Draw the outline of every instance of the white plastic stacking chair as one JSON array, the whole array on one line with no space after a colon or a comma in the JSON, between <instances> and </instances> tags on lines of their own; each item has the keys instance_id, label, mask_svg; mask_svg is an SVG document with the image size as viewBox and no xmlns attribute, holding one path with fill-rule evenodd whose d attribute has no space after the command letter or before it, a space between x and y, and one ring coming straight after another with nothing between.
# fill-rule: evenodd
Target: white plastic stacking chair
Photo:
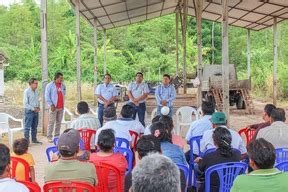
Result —
<instances>
[{"instance_id":1,"label":"white plastic stacking chair","mask_svg":"<svg viewBox=\"0 0 288 192\"><path fill-rule=\"evenodd\" d=\"M9 145L11 146L13 145L13 141L14 133L22 131L24 131L24 128L23 119L17 119L10 115L5 113L0 113L0 139L2 138L2 134L7 132L9 140ZM21 127L14 128L10 128L9 121L10 118L12 121L19 122L21 123Z\"/></svg>"},{"instance_id":2,"label":"white plastic stacking chair","mask_svg":"<svg viewBox=\"0 0 288 192\"><path fill-rule=\"evenodd\" d=\"M64 108L64 111L61 124L65 126L65 129L69 128L71 123L74 118L74 116L72 112L71 112L66 108ZM66 121L65 119L66 113L68 115L70 120Z\"/></svg>"},{"instance_id":3,"label":"white plastic stacking chair","mask_svg":"<svg viewBox=\"0 0 288 192\"><path fill-rule=\"evenodd\" d=\"M186 106L182 107L180 107L176 112L176 124L177 122L176 130L176 134L180 135L181 131L181 126L190 126L193 121L192 115L196 116L195 117L195 120L197 120L199 119L199 115L196 109L192 107Z\"/></svg>"},{"instance_id":4,"label":"white plastic stacking chair","mask_svg":"<svg viewBox=\"0 0 288 192\"><path fill-rule=\"evenodd\" d=\"M91 108L90 107L90 112L97 117L98 117L98 106L95 111Z\"/></svg>"},{"instance_id":5,"label":"white plastic stacking chair","mask_svg":"<svg viewBox=\"0 0 288 192\"><path fill-rule=\"evenodd\" d=\"M151 113L151 121L152 123L152 119L157 115L157 108L154 108Z\"/></svg>"},{"instance_id":6,"label":"white plastic stacking chair","mask_svg":"<svg viewBox=\"0 0 288 192\"><path fill-rule=\"evenodd\" d=\"M202 116L202 107L199 107L197 110L197 112L200 119Z\"/></svg>"}]
</instances>

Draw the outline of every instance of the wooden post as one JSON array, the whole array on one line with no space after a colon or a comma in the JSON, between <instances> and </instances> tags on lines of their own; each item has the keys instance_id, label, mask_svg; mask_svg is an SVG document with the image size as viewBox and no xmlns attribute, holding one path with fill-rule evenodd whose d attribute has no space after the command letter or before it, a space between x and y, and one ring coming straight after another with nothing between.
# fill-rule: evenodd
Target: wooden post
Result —
<instances>
[{"instance_id":1,"label":"wooden post","mask_svg":"<svg viewBox=\"0 0 288 192\"><path fill-rule=\"evenodd\" d=\"M273 49L274 47L273 54L274 58L273 67L273 103L276 107L277 105L277 73L278 57L278 40L277 23L277 19L278 18L274 17L273 28Z\"/></svg>"},{"instance_id":2,"label":"wooden post","mask_svg":"<svg viewBox=\"0 0 288 192\"><path fill-rule=\"evenodd\" d=\"M184 90L184 94L188 93L187 92L187 73L186 68L187 58L186 60L187 52L186 46L187 26L187 20L188 8L187 3L188 5L188 0L184 0L183 9L183 16L182 31L183 47L183 74Z\"/></svg>"},{"instance_id":3,"label":"wooden post","mask_svg":"<svg viewBox=\"0 0 288 192\"><path fill-rule=\"evenodd\" d=\"M212 38L211 36L212 42L212 60L211 64L214 65L215 63L215 42L214 41L215 37L214 39L215 26L215 22L213 22L212 25L212 36L211 34Z\"/></svg>"},{"instance_id":4,"label":"wooden post","mask_svg":"<svg viewBox=\"0 0 288 192\"><path fill-rule=\"evenodd\" d=\"M251 77L251 37L250 32L251 32L249 28L247 31L247 65L248 79L252 78Z\"/></svg>"},{"instance_id":5,"label":"wooden post","mask_svg":"<svg viewBox=\"0 0 288 192\"><path fill-rule=\"evenodd\" d=\"M176 14L176 75L179 76L179 9L175 10L177 11Z\"/></svg>"},{"instance_id":6,"label":"wooden post","mask_svg":"<svg viewBox=\"0 0 288 192\"><path fill-rule=\"evenodd\" d=\"M49 110L48 112L48 107L45 100L45 92L46 86L48 83L48 56L47 37L47 0L41 0L41 6L40 4L41 10L41 15L40 13L41 19L40 17L41 35L41 55L42 75L42 110L41 108L42 116L42 131L43 135L46 135L47 133L48 121L48 116Z\"/></svg>"},{"instance_id":7,"label":"wooden post","mask_svg":"<svg viewBox=\"0 0 288 192\"><path fill-rule=\"evenodd\" d=\"M93 84L94 88L94 94L93 92L94 98L94 104L96 107L97 103L97 95L96 97L95 93L97 86L97 80L98 64L98 54L97 50L98 46L97 35L97 22L96 18L94 18L93 23L94 40L94 86Z\"/></svg>"},{"instance_id":8,"label":"wooden post","mask_svg":"<svg viewBox=\"0 0 288 192\"><path fill-rule=\"evenodd\" d=\"M228 0L222 0L222 5L223 9L222 16L222 77L223 97L223 112L226 114L228 123L229 123L229 62L228 35Z\"/></svg>"},{"instance_id":9,"label":"wooden post","mask_svg":"<svg viewBox=\"0 0 288 192\"><path fill-rule=\"evenodd\" d=\"M104 70L104 76L107 72L107 67L106 58L107 54L106 41L106 29L104 29L104 43L103 41L104 45L104 68L103 66Z\"/></svg>"},{"instance_id":10,"label":"wooden post","mask_svg":"<svg viewBox=\"0 0 288 192\"><path fill-rule=\"evenodd\" d=\"M76 57L77 75L77 100L78 102L81 101L81 53L80 36L80 17L79 4L80 4L79 0L76 0L75 3L76 21L76 41L77 45L76 49L77 49L76 53Z\"/></svg>"}]
</instances>

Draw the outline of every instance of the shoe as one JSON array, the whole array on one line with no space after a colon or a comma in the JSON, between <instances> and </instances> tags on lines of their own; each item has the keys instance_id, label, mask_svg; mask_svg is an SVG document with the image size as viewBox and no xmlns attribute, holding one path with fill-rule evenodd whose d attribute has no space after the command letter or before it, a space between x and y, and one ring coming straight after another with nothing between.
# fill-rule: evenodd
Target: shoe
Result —
<instances>
[{"instance_id":1,"label":"shoe","mask_svg":"<svg viewBox=\"0 0 288 192\"><path fill-rule=\"evenodd\" d=\"M43 143L37 140L33 140L35 141L32 141L32 143L37 144L43 145L41 144Z\"/></svg>"},{"instance_id":2,"label":"shoe","mask_svg":"<svg viewBox=\"0 0 288 192\"><path fill-rule=\"evenodd\" d=\"M50 143L54 143L53 142L52 138L48 138L48 142Z\"/></svg>"}]
</instances>

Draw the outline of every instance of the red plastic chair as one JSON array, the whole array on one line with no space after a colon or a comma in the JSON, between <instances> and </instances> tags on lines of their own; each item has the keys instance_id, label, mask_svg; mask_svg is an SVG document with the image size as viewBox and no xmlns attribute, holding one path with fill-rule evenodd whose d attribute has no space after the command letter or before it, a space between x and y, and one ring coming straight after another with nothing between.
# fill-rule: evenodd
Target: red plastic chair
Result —
<instances>
[{"instance_id":1,"label":"red plastic chair","mask_svg":"<svg viewBox=\"0 0 288 192\"><path fill-rule=\"evenodd\" d=\"M15 157L11 157L11 178L13 178L17 177L16 172L17 165L20 164L24 167L24 177L25 175L24 181L30 181L30 167L28 163L23 159Z\"/></svg>"},{"instance_id":2,"label":"red plastic chair","mask_svg":"<svg viewBox=\"0 0 288 192\"><path fill-rule=\"evenodd\" d=\"M44 192L60 192L58 191L67 192L96 192L95 187L87 183L71 181L55 181L47 183L43 186Z\"/></svg>"},{"instance_id":3,"label":"red plastic chair","mask_svg":"<svg viewBox=\"0 0 288 192\"><path fill-rule=\"evenodd\" d=\"M138 139L139 136L137 132L130 130L129 131L129 132L131 136L133 139L132 147L133 157L133 168L136 164L136 155L135 157L136 151L136 147Z\"/></svg>"},{"instance_id":4,"label":"red plastic chair","mask_svg":"<svg viewBox=\"0 0 288 192\"><path fill-rule=\"evenodd\" d=\"M121 174L120 170L116 167L112 165L106 163L100 162L93 162L96 168L97 177L98 179L98 183L96 187L96 191L103 192L109 192L109 190L108 185L109 187L108 181L108 177L109 173L114 172L116 175L117 188L117 192L123 192L123 185L122 181Z\"/></svg>"},{"instance_id":5,"label":"red plastic chair","mask_svg":"<svg viewBox=\"0 0 288 192\"><path fill-rule=\"evenodd\" d=\"M246 140L246 144L248 144L252 139L255 134L256 130L255 129L251 129L243 128L238 131L238 132L240 136L244 133Z\"/></svg>"},{"instance_id":6,"label":"red plastic chair","mask_svg":"<svg viewBox=\"0 0 288 192\"><path fill-rule=\"evenodd\" d=\"M77 131L79 131L82 141L83 139L84 145L84 149L90 151L91 149L90 145L91 137L96 134L96 131L91 129L80 129Z\"/></svg>"},{"instance_id":7,"label":"red plastic chair","mask_svg":"<svg viewBox=\"0 0 288 192\"><path fill-rule=\"evenodd\" d=\"M31 192L41 192L41 190L40 186L36 183L25 181L17 180L17 182L24 184L29 190Z\"/></svg>"}]
</instances>

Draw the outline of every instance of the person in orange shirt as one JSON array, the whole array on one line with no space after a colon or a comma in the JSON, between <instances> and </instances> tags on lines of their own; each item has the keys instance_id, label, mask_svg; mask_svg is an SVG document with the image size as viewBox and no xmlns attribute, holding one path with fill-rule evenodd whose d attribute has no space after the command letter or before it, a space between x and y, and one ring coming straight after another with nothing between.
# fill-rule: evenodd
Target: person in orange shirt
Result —
<instances>
[{"instance_id":1,"label":"person in orange shirt","mask_svg":"<svg viewBox=\"0 0 288 192\"><path fill-rule=\"evenodd\" d=\"M20 158L24 160L29 164L30 170L30 174L31 180L32 182L36 182L35 178L35 174L34 165L35 165L34 160L32 154L28 153L28 149L29 143L28 139L22 138L14 141L13 146L13 152L11 155L11 157L15 157ZM24 180L25 178L24 170L24 166L20 164L18 164L16 168L16 179L19 180Z\"/></svg>"}]
</instances>

